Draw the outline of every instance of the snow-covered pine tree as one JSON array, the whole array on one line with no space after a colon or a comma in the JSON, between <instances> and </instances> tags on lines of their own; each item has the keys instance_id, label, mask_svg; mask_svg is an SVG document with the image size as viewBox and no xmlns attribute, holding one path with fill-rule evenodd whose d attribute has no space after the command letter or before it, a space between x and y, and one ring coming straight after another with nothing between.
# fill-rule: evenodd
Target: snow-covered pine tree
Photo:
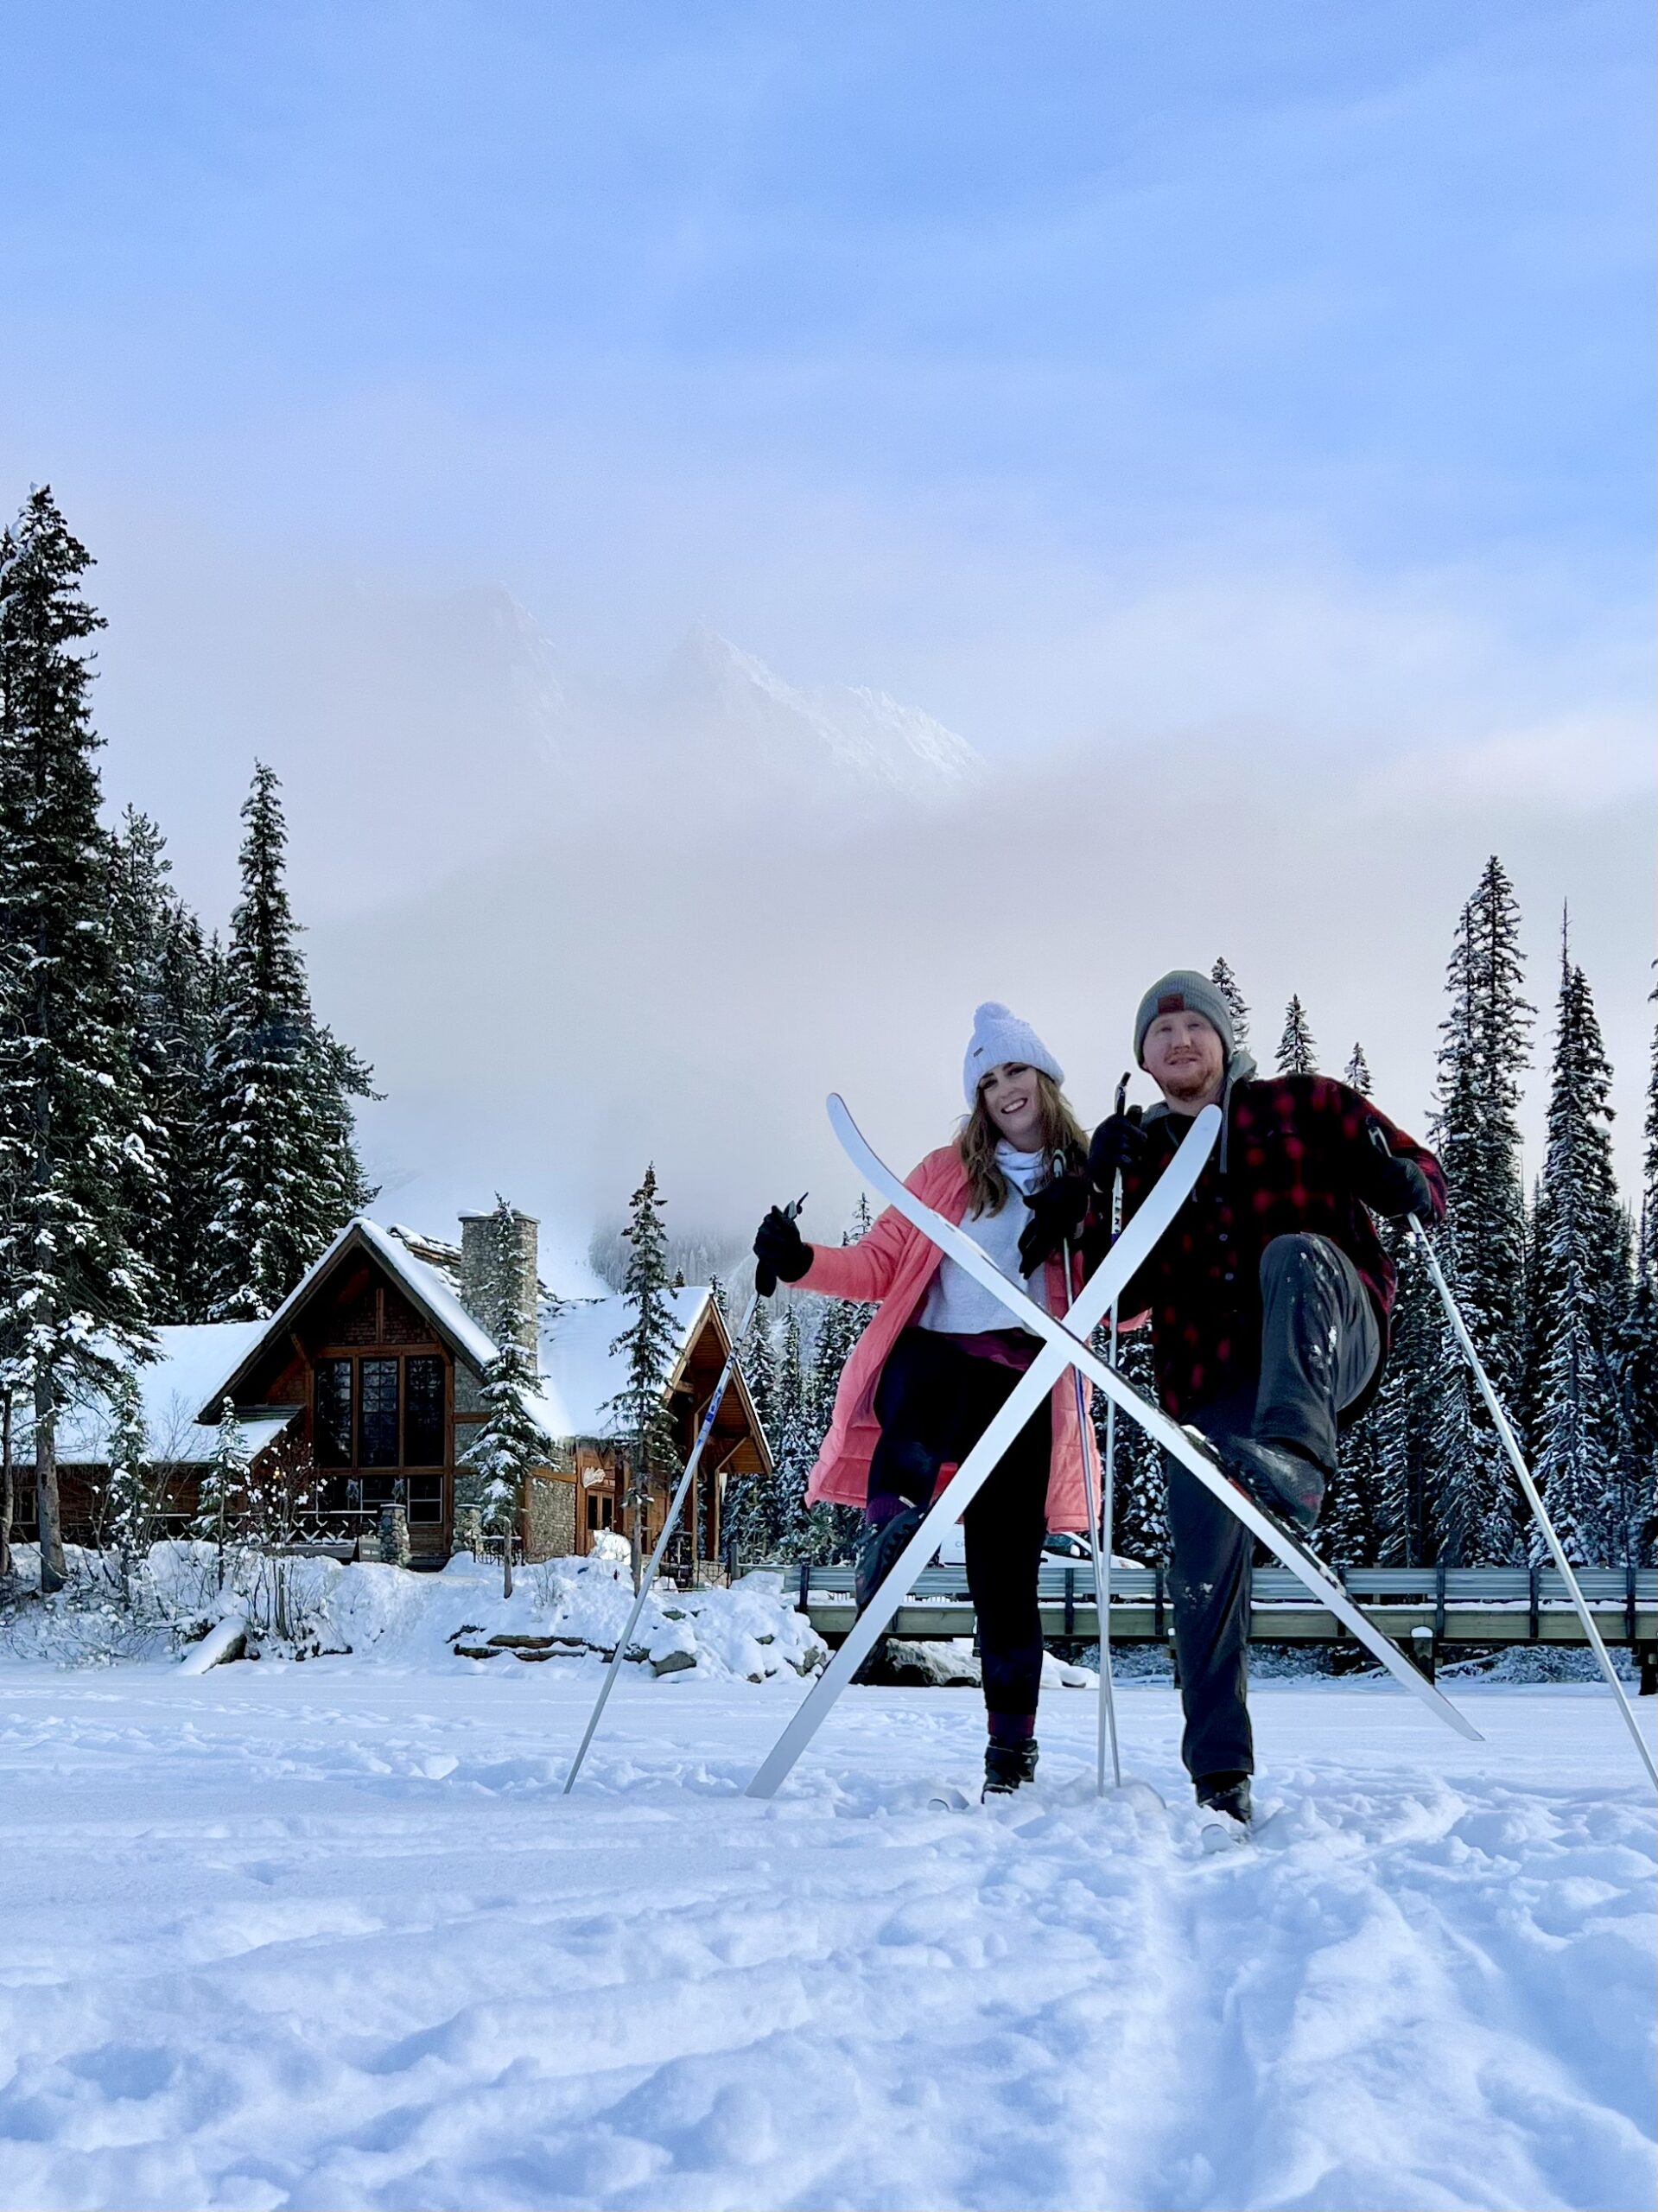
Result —
<instances>
[{"instance_id":1,"label":"snow-covered pine tree","mask_svg":"<svg viewBox=\"0 0 1658 2212\"><path fill-rule=\"evenodd\" d=\"M1432 1560L1433 1539L1430 1494L1439 1362L1443 1353L1444 1317L1439 1296L1414 1239L1392 1224L1383 1224L1382 1238L1397 1272L1390 1355L1375 1402L1354 1428L1367 1430L1363 1448L1374 1453L1374 1489L1368 1511L1375 1530L1375 1560L1385 1566L1419 1566Z\"/></svg>"},{"instance_id":2,"label":"snow-covered pine tree","mask_svg":"<svg viewBox=\"0 0 1658 2212\"><path fill-rule=\"evenodd\" d=\"M206 1091L213 1014L209 956L200 924L172 888L163 836L150 818L130 808L114 840L111 907L146 1146L156 1172L139 1179L133 1199L143 1251L156 1285L153 1319L160 1324L205 1319L203 1247L212 1206L213 1160Z\"/></svg>"},{"instance_id":3,"label":"snow-covered pine tree","mask_svg":"<svg viewBox=\"0 0 1658 2212\"><path fill-rule=\"evenodd\" d=\"M123 1369L111 1390L108 1440L108 1474L103 1515L104 1536L116 1555L124 1605L131 1607L134 1570L153 1541L158 1501L139 1384L133 1369Z\"/></svg>"},{"instance_id":4,"label":"snow-covered pine tree","mask_svg":"<svg viewBox=\"0 0 1658 2212\"><path fill-rule=\"evenodd\" d=\"M1642 1185L1636 1243L1635 1277L1622 1335L1618 1363L1623 1398L1623 1421L1629 1457L1629 1550L1636 1565L1652 1565L1658 1540L1658 1030L1655 1027L1651 1055L1644 1133Z\"/></svg>"},{"instance_id":5,"label":"snow-covered pine tree","mask_svg":"<svg viewBox=\"0 0 1658 2212\"><path fill-rule=\"evenodd\" d=\"M1343 1075L1343 1080L1349 1088L1367 1097L1370 1095L1372 1077L1362 1043L1356 1041Z\"/></svg>"},{"instance_id":6,"label":"snow-covered pine tree","mask_svg":"<svg viewBox=\"0 0 1658 2212\"><path fill-rule=\"evenodd\" d=\"M244 1508L248 1484L250 1456L237 1409L230 1397L224 1398L213 1452L199 1482L197 1510L190 1529L193 1538L215 1547L217 1582L221 1588L225 1579L225 1554Z\"/></svg>"},{"instance_id":7,"label":"snow-covered pine tree","mask_svg":"<svg viewBox=\"0 0 1658 2212\"><path fill-rule=\"evenodd\" d=\"M798 1304L791 1300L785 1310L779 1332L775 1427L772 1435L774 1466L768 1503L768 1552L775 1557L801 1557L809 1519L804 1487L817 1451L811 1411Z\"/></svg>"},{"instance_id":8,"label":"snow-covered pine tree","mask_svg":"<svg viewBox=\"0 0 1658 2212\"><path fill-rule=\"evenodd\" d=\"M1299 995L1294 995L1286 1007L1284 1027L1275 1056L1278 1073L1287 1075L1305 1075L1317 1072L1316 1047Z\"/></svg>"},{"instance_id":9,"label":"snow-covered pine tree","mask_svg":"<svg viewBox=\"0 0 1658 2212\"><path fill-rule=\"evenodd\" d=\"M1149 1566L1165 1565L1171 1555L1166 1510L1166 1480L1160 1448L1133 1418L1119 1409L1115 1424L1112 1547L1115 1554ZM1119 1333L1119 1368L1125 1380L1155 1403L1158 1400L1148 1327ZM1103 1471L1105 1463L1108 1401L1103 1391L1095 1391L1092 1417ZM1091 1340L1101 1357L1109 1357L1109 1328L1102 1324Z\"/></svg>"},{"instance_id":10,"label":"snow-covered pine tree","mask_svg":"<svg viewBox=\"0 0 1658 2212\"><path fill-rule=\"evenodd\" d=\"M1242 1047L1248 1037L1249 1011L1234 973L1223 957L1217 957L1210 971L1210 979L1216 985L1230 1012L1236 1043Z\"/></svg>"},{"instance_id":11,"label":"snow-covered pine tree","mask_svg":"<svg viewBox=\"0 0 1658 2212\"><path fill-rule=\"evenodd\" d=\"M642 1538L650 1500L677 1468L665 1387L677 1346L677 1331L670 1298L670 1273L654 1165L651 1164L630 1201L629 1222L624 1234L631 1249L623 1294L633 1310L633 1319L609 1349L625 1357L627 1382L607 1406L632 1457L629 1529L634 1588L638 1588L643 1566Z\"/></svg>"},{"instance_id":12,"label":"snow-covered pine tree","mask_svg":"<svg viewBox=\"0 0 1658 2212\"><path fill-rule=\"evenodd\" d=\"M1493 855L1460 916L1446 976L1451 1009L1441 1027L1438 1101L1430 1129L1448 1182L1448 1211L1437 1242L1441 1263L1500 1401L1517 1418L1521 1399L1525 1347L1523 1304L1527 1235L1518 1111L1534 1012L1523 997L1517 903L1501 861ZM1525 1554L1511 1471L1471 1374L1446 1321L1434 1364L1437 1415L1431 1480L1432 1522L1439 1556L1455 1565L1515 1563Z\"/></svg>"},{"instance_id":13,"label":"snow-covered pine tree","mask_svg":"<svg viewBox=\"0 0 1658 2212\"><path fill-rule=\"evenodd\" d=\"M111 842L98 823L99 787L87 692L92 672L86 643L103 624L80 588L91 556L72 535L48 487L36 489L0 541L0 1342L32 1409L42 1588L58 1589L66 1579L56 1457L57 1418L73 1389L110 1388L125 1361L148 1350L152 1282L139 1245L133 1194L150 1169L143 1137L144 1109L130 1051L125 993L111 914Z\"/></svg>"},{"instance_id":14,"label":"snow-covered pine tree","mask_svg":"<svg viewBox=\"0 0 1658 2212\"><path fill-rule=\"evenodd\" d=\"M469 1502L480 1508L482 1528L502 1539L503 1597L512 1596L515 1540L530 1470L546 1463L548 1443L530 1405L538 1377L526 1345L530 1335L517 1259L517 1228L514 1210L499 1193L490 1218L495 1247L491 1276L496 1290L496 1354L485 1370L480 1394L485 1416L463 1458L475 1478L475 1495Z\"/></svg>"},{"instance_id":15,"label":"snow-covered pine tree","mask_svg":"<svg viewBox=\"0 0 1658 2212\"><path fill-rule=\"evenodd\" d=\"M212 1319L257 1319L272 1312L340 1230L372 1198L357 1154L351 1098L372 1096L370 1070L314 1019L284 878L285 828L275 772L258 763L242 817L247 828L241 852L242 893L234 913L211 1073L213 1119L218 1135L216 1208L208 1232Z\"/></svg>"},{"instance_id":16,"label":"snow-covered pine tree","mask_svg":"<svg viewBox=\"0 0 1658 2212\"><path fill-rule=\"evenodd\" d=\"M1609 1137L1610 1071L1586 977L1572 961L1565 929L1546 1154L1535 1211L1537 1321L1534 1340L1540 1354L1534 1473L1564 1548L1575 1565L1624 1564L1629 1541L1623 1492L1627 1438L1613 1360L1629 1287L1620 1274L1628 1246L1614 1180ZM1540 1537L1533 1532L1533 1557L1541 1557Z\"/></svg>"}]
</instances>

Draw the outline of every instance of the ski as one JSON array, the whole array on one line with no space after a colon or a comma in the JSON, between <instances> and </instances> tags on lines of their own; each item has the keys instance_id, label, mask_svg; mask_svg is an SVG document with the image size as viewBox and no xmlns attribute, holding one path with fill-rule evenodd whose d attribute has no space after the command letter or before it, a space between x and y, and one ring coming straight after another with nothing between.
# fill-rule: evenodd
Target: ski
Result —
<instances>
[{"instance_id":1,"label":"ski","mask_svg":"<svg viewBox=\"0 0 1658 2212\"><path fill-rule=\"evenodd\" d=\"M1047 1339L1050 1351L1060 1350L1162 1446L1174 1456L1281 1560L1394 1678L1469 1741L1483 1741L1481 1733L1363 1613L1300 1536L1261 1508L1231 1477L1204 1436L1181 1425L1138 1392L1084 1341L1091 1319L1080 1336L1071 1329L1087 1295L1109 1268L1109 1258L1063 1321L1050 1315L999 1270L969 1236L929 1208L895 1178L865 1141L843 1102L835 1095L829 1101L830 1119L848 1156L867 1182L961 1266L1001 1300L1018 1325ZM1196 1123L1157 1187L1162 1185L1185 1159L1197 1134ZM1121 1241L1125 1244L1141 1217L1137 1213ZM1112 1285L1113 1294L1128 1278L1126 1274Z\"/></svg>"},{"instance_id":2,"label":"ski","mask_svg":"<svg viewBox=\"0 0 1658 2212\"><path fill-rule=\"evenodd\" d=\"M1062 1329L1059 1339L1045 1346L931 1507L905 1550L746 1787L746 1795L759 1799L772 1796L902 1603L919 1573L1013 1441L1073 1361L1074 1339ZM1086 1334L1093 1329L1153 1249L1197 1180L1219 1133L1221 1114L1211 1105L1197 1116L1185 1141L1113 1250L1079 1293L1066 1317ZM942 1229L963 1244L1001 1291L1022 1298L971 1239L953 1230L918 1201L869 1153L875 1173L866 1179L884 1192L894 1185L902 1196L901 1211L936 1243ZM828 1103L832 1125L846 1144L845 1128L856 1132L842 1100L832 1093Z\"/></svg>"},{"instance_id":3,"label":"ski","mask_svg":"<svg viewBox=\"0 0 1658 2212\"><path fill-rule=\"evenodd\" d=\"M1199 1845L1204 1854L1217 1855L1248 1846L1252 1840L1249 1826L1228 1815L1210 1809L1204 1812L1200 1823Z\"/></svg>"}]
</instances>

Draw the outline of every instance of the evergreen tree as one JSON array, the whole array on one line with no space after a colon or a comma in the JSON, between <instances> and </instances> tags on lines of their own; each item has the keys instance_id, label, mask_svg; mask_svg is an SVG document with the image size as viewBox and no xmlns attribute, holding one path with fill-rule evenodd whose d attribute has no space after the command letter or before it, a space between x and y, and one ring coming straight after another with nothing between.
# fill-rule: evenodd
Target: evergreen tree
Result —
<instances>
[{"instance_id":1,"label":"evergreen tree","mask_svg":"<svg viewBox=\"0 0 1658 2212\"><path fill-rule=\"evenodd\" d=\"M1132 1416L1120 1408L1116 1417L1113 1490L1113 1554L1152 1567L1166 1564L1171 1552L1166 1510L1166 1479L1160 1448ZM1158 1403L1149 1327L1119 1332L1119 1371L1142 1395ZM1092 1417L1103 1472L1105 1459L1109 1402L1103 1391L1095 1391ZM1093 1344L1102 1357L1109 1357L1109 1328L1103 1325L1094 1333Z\"/></svg>"},{"instance_id":2,"label":"evergreen tree","mask_svg":"<svg viewBox=\"0 0 1658 2212\"><path fill-rule=\"evenodd\" d=\"M809 1518L805 1498L806 1483L816 1455L816 1439L812 1418L798 1306L791 1301L785 1311L779 1333L777 1388L777 1414L773 1442L774 1466L767 1516L770 1551L778 1557L798 1557Z\"/></svg>"},{"instance_id":3,"label":"evergreen tree","mask_svg":"<svg viewBox=\"0 0 1658 2212\"><path fill-rule=\"evenodd\" d=\"M1293 995L1286 1007L1284 1027L1277 1051L1276 1067L1280 1075L1305 1075L1316 1072L1316 1046L1299 995Z\"/></svg>"},{"instance_id":4,"label":"evergreen tree","mask_svg":"<svg viewBox=\"0 0 1658 2212\"><path fill-rule=\"evenodd\" d=\"M134 1567L147 1553L153 1537L158 1502L138 1381L130 1367L119 1374L111 1393L108 1442L109 1472L104 1505L104 1535L116 1554L124 1605L131 1605Z\"/></svg>"},{"instance_id":5,"label":"evergreen tree","mask_svg":"<svg viewBox=\"0 0 1658 2212\"><path fill-rule=\"evenodd\" d=\"M1445 1332L1441 1302L1413 1236L1388 1223L1381 1231L1397 1274L1392 1322L1392 1348L1376 1399L1354 1430L1366 1429L1363 1448L1371 1463L1372 1497L1364 1502L1374 1533L1375 1560L1385 1566L1420 1566L1432 1560L1434 1538L1431 1497L1438 1384Z\"/></svg>"},{"instance_id":6,"label":"evergreen tree","mask_svg":"<svg viewBox=\"0 0 1658 2212\"><path fill-rule=\"evenodd\" d=\"M245 1500L249 1480L250 1456L236 1408L229 1396L223 1399L213 1450L199 1484L197 1510L191 1529L193 1538L215 1546L217 1581L221 1587L225 1580L225 1551Z\"/></svg>"},{"instance_id":7,"label":"evergreen tree","mask_svg":"<svg viewBox=\"0 0 1658 2212\"><path fill-rule=\"evenodd\" d=\"M1628 1296L1624 1267L1628 1240L1613 1179L1609 1133L1610 1073L1586 978L1572 963L1565 935L1546 1153L1536 1209L1538 1325L1534 1339L1540 1355L1534 1475L1564 1548L1575 1565L1622 1564L1633 1541L1624 1491L1629 1442L1615 1371L1615 1354ZM1540 1537L1534 1535L1533 1556L1540 1556Z\"/></svg>"},{"instance_id":8,"label":"evergreen tree","mask_svg":"<svg viewBox=\"0 0 1658 2212\"><path fill-rule=\"evenodd\" d=\"M1523 997L1517 903L1500 861L1493 855L1460 916L1446 977L1451 1008L1440 1030L1439 1096L1431 1132L1448 1181L1447 1216L1437 1239L1441 1265L1497 1395L1513 1419L1520 1414L1525 1351L1523 1306L1527 1236L1518 1111L1534 1012ZM1439 1555L1452 1564L1509 1564L1524 1556L1511 1469L1471 1371L1446 1320L1433 1366L1438 1406L1432 1479L1432 1512Z\"/></svg>"},{"instance_id":9,"label":"evergreen tree","mask_svg":"<svg viewBox=\"0 0 1658 2212\"><path fill-rule=\"evenodd\" d=\"M1652 1565L1658 1535L1658 1030L1654 1031L1644 1131L1643 1175L1635 1256L1635 1275L1620 1345L1619 1368L1629 1463L1628 1511L1630 1556L1636 1564Z\"/></svg>"},{"instance_id":10,"label":"evergreen tree","mask_svg":"<svg viewBox=\"0 0 1658 2212\"><path fill-rule=\"evenodd\" d=\"M162 1324L194 1321L206 1316L203 1250L212 1206L214 1165L206 1093L213 1014L210 957L200 924L171 887L163 837L149 818L130 808L114 842L111 906L146 1145L156 1170L133 1192L143 1254L156 1283L153 1318Z\"/></svg>"},{"instance_id":11,"label":"evergreen tree","mask_svg":"<svg viewBox=\"0 0 1658 2212\"><path fill-rule=\"evenodd\" d=\"M1362 1043L1356 1041L1348 1063L1344 1071L1343 1079L1349 1088L1368 1098L1371 1091L1372 1077Z\"/></svg>"},{"instance_id":12,"label":"evergreen tree","mask_svg":"<svg viewBox=\"0 0 1658 2212\"><path fill-rule=\"evenodd\" d=\"M484 1373L480 1395L485 1417L463 1457L474 1478L475 1494L467 1500L480 1508L482 1528L502 1539L503 1597L512 1596L514 1542L530 1470L546 1463L547 1441L530 1405L538 1382L535 1362L526 1346L530 1317L524 1311L520 1274L516 1262L517 1238L513 1209L499 1193L490 1217L495 1252L491 1277L496 1292L495 1331L498 1350ZM628 1343L626 1337L611 1347L614 1351ZM630 1380L634 1370L630 1344Z\"/></svg>"},{"instance_id":13,"label":"evergreen tree","mask_svg":"<svg viewBox=\"0 0 1658 2212\"><path fill-rule=\"evenodd\" d=\"M1248 1037L1249 1008L1244 1000L1234 973L1223 957L1217 957L1210 972L1210 980L1216 984L1231 1014L1235 1043L1242 1047Z\"/></svg>"},{"instance_id":14,"label":"evergreen tree","mask_svg":"<svg viewBox=\"0 0 1658 2212\"><path fill-rule=\"evenodd\" d=\"M274 772L260 763L242 816L247 829L241 853L242 893L233 916L211 1074L213 1120L218 1134L217 1207L208 1230L212 1317L219 1319L256 1319L273 1311L345 1224L372 1198L356 1151L351 1098L372 1096L370 1070L314 1019L284 879L285 828Z\"/></svg>"},{"instance_id":15,"label":"evergreen tree","mask_svg":"<svg viewBox=\"0 0 1658 2212\"><path fill-rule=\"evenodd\" d=\"M0 540L0 1345L32 1407L42 1588L58 1589L65 1578L56 1453L57 1420L73 1389L110 1388L124 1362L149 1347L151 1279L139 1247L134 1199L153 1171L145 1144L143 1099L132 1063L127 998L111 918L111 842L98 823L99 788L87 694L92 672L86 643L102 625L80 588L91 557L71 534L48 488L38 489Z\"/></svg>"},{"instance_id":16,"label":"evergreen tree","mask_svg":"<svg viewBox=\"0 0 1658 2212\"><path fill-rule=\"evenodd\" d=\"M607 1406L632 1452L630 1536L634 1586L638 1587L643 1565L642 1541L650 1499L677 1468L672 1426L664 1391L679 1343L677 1327L671 1304L666 1240L653 1163L631 1199L628 1225L624 1233L631 1250L623 1294L633 1309L633 1320L609 1348L625 1357L627 1380Z\"/></svg>"}]
</instances>

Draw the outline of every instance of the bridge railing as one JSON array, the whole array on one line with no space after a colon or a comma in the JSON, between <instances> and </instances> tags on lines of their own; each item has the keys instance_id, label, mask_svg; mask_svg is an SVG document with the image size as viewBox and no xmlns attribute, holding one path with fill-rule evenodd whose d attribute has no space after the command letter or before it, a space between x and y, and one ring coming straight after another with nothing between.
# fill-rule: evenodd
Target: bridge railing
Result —
<instances>
[{"instance_id":1,"label":"bridge railing","mask_svg":"<svg viewBox=\"0 0 1658 2212\"><path fill-rule=\"evenodd\" d=\"M1445 1567L1350 1568L1339 1576L1348 1593L1390 1636L1408 1637L1426 1631L1438 1643L1582 1643L1585 1638L1562 1578L1553 1567ZM1579 1568L1577 1579L1605 1640L1658 1649L1658 1568ZM1347 1631L1289 1570L1273 1567L1252 1571L1252 1635L1260 1641L1343 1641ZM894 1623L894 1633L910 1637L970 1634L974 1622L964 1568L934 1565L920 1573ZM1126 1643L1166 1640L1172 1632L1172 1598L1166 1568L1115 1567L1110 1579L1112 1637ZM1045 1634L1054 1638L1097 1637L1099 1630L1092 1562L1046 1558L1039 1570L1038 1593ZM772 1562L796 1599L824 1634L845 1633L854 1616L852 1567ZM1643 1675L1652 1662L1643 1649Z\"/></svg>"}]
</instances>

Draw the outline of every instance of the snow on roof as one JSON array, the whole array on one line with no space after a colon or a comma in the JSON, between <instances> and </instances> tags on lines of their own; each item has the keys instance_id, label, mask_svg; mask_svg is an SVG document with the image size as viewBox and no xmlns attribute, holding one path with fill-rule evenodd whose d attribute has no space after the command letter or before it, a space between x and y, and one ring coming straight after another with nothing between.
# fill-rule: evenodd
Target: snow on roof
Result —
<instances>
[{"instance_id":1,"label":"snow on roof","mask_svg":"<svg viewBox=\"0 0 1658 2212\"><path fill-rule=\"evenodd\" d=\"M435 1323L480 1371L495 1358L498 1348L494 1341L462 1306L452 1281L441 1268L418 1258L395 1236L365 1217L358 1217L353 1224L377 1256L425 1308Z\"/></svg>"},{"instance_id":2,"label":"snow on roof","mask_svg":"<svg viewBox=\"0 0 1658 2212\"><path fill-rule=\"evenodd\" d=\"M609 1297L564 1306L542 1331L539 1349L541 1381L533 1407L546 1436L556 1442L610 1435L617 1425L607 1403L626 1387L626 1361L609 1349L629 1325L634 1313L626 1297ZM707 1287L687 1287L666 1294L675 1323L674 1367L683 1359L711 1294Z\"/></svg>"},{"instance_id":3,"label":"snow on roof","mask_svg":"<svg viewBox=\"0 0 1658 2212\"><path fill-rule=\"evenodd\" d=\"M264 1321L235 1325L251 1332L241 1347L211 1379L208 1390L196 1410L210 1414L232 1380L264 1339L276 1335L347 1240L355 1233L455 1347L481 1372L496 1356L496 1344L461 1306L452 1283L441 1269L416 1258L399 1239L365 1216L357 1216L342 1229L275 1313Z\"/></svg>"},{"instance_id":4,"label":"snow on roof","mask_svg":"<svg viewBox=\"0 0 1658 2212\"><path fill-rule=\"evenodd\" d=\"M196 1415L215 1402L213 1394L251 1351L270 1325L257 1320L160 1327L156 1332L159 1357L137 1368L150 1454L169 1464L201 1464L211 1456L216 1440L216 1427L200 1422ZM58 1423L58 1456L65 1465L104 1465L108 1459L109 1408L102 1397L92 1397L65 1410ZM292 1419L292 1409L242 1413L243 1438L255 1452L274 1440Z\"/></svg>"}]
</instances>

